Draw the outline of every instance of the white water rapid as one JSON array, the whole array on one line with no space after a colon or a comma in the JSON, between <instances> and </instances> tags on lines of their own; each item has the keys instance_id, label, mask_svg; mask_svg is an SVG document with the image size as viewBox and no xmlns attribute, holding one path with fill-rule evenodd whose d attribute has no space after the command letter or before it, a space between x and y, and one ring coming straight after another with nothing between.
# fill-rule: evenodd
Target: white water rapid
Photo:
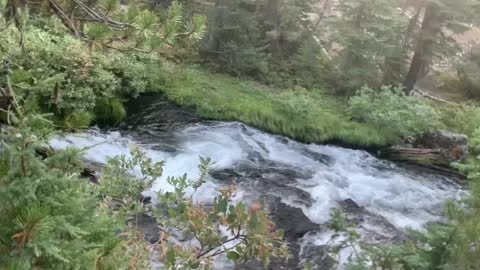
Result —
<instances>
[{"instance_id":1,"label":"white water rapid","mask_svg":"<svg viewBox=\"0 0 480 270\"><path fill-rule=\"evenodd\" d=\"M160 138L156 144L152 138L148 144L128 133L112 132L103 133L94 129L84 133L57 138L51 141L51 147L59 149L69 147L91 147L86 153L85 158L94 162L105 163L108 158L123 154L128 155L131 146L138 145L155 161L166 160L166 165L163 177L157 181L153 187L154 191L171 189L165 181L167 176L179 176L185 173L193 180L198 176L199 156L210 157L214 162L212 176L223 175L228 171L237 178L243 178L239 197L245 197L271 195L280 197L283 202L292 206L301 208L310 221L320 224L328 221L331 210L347 199L353 200L357 205L383 218L400 231L407 228L422 229L427 223L441 220L443 206L447 200L461 198L465 193L458 184L442 176L407 171L390 162L380 160L363 151L351 150L333 146L303 144L278 136L271 135L238 123L213 122L191 125L172 133L173 142L169 142L170 150L166 150ZM210 201L225 180L211 177L197 195L197 200ZM307 234L307 240L315 245L324 245L327 240L324 233ZM383 230L382 225L366 220L363 225L365 229L379 232ZM252 168L260 171L249 184L250 174L244 173ZM261 182L268 177L268 183Z\"/></svg>"}]
</instances>

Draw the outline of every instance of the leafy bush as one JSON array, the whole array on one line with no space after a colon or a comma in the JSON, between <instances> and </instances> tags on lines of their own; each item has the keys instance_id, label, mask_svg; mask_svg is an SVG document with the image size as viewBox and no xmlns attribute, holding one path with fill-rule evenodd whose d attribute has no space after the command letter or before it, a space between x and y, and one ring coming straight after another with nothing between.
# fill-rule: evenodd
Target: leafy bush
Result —
<instances>
[{"instance_id":1,"label":"leafy bush","mask_svg":"<svg viewBox=\"0 0 480 270\"><path fill-rule=\"evenodd\" d=\"M440 117L440 120L442 124L446 129L451 131L465 134L469 137L473 135L474 131L480 126L480 108L474 105L463 104L459 106L451 106L443 104L435 107L437 112Z\"/></svg>"},{"instance_id":2,"label":"leafy bush","mask_svg":"<svg viewBox=\"0 0 480 270\"><path fill-rule=\"evenodd\" d=\"M1 60L8 64L11 81L17 91L20 98L34 97L45 111L51 111L63 118L67 118L70 114L78 112L91 112L99 100L111 99L115 97L135 97L147 91L162 90L169 83L168 73L163 70L159 59L152 55L113 51L101 50L90 51L86 44L64 31L49 32L33 24L43 25L35 21L26 25L24 32L24 48L18 45L21 33L11 26L4 31L0 37L0 45ZM120 110L116 110L113 123L118 122L124 113ZM0 85L7 83L0 78Z\"/></svg>"},{"instance_id":3,"label":"leafy bush","mask_svg":"<svg viewBox=\"0 0 480 270\"><path fill-rule=\"evenodd\" d=\"M433 107L414 96L406 96L400 87L389 87L385 86L377 91L364 87L358 91L356 95L350 98L349 103L352 117L361 121L372 124L380 128L390 129L398 135L402 137L414 135L418 135L436 128L439 124L439 118Z\"/></svg>"}]
</instances>

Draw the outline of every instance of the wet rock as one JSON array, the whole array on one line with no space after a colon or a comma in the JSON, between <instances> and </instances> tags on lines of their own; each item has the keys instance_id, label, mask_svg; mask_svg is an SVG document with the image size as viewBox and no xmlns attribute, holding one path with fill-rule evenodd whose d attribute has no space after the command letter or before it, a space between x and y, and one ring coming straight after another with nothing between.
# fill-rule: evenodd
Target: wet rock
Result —
<instances>
[{"instance_id":1,"label":"wet rock","mask_svg":"<svg viewBox=\"0 0 480 270\"><path fill-rule=\"evenodd\" d=\"M332 269L336 266L337 262L328 252L328 245L323 245L317 246L310 243L306 243L302 248L300 257L302 257L301 262L302 266L310 265L312 270L327 270Z\"/></svg>"},{"instance_id":2,"label":"wet rock","mask_svg":"<svg viewBox=\"0 0 480 270\"><path fill-rule=\"evenodd\" d=\"M160 237L161 230L156 218L150 216L142 213L143 214L137 214L134 221L139 231L143 233L144 235L145 240L153 244L159 241Z\"/></svg>"},{"instance_id":3,"label":"wet rock","mask_svg":"<svg viewBox=\"0 0 480 270\"><path fill-rule=\"evenodd\" d=\"M270 208L272 219L278 228L284 230L285 234L285 239L291 242L295 241L304 236L307 232L314 231L319 229L320 225L312 222L303 212L302 209L290 206L282 202L280 198L274 198L270 203Z\"/></svg>"},{"instance_id":4,"label":"wet rock","mask_svg":"<svg viewBox=\"0 0 480 270\"><path fill-rule=\"evenodd\" d=\"M242 177L243 177L243 175L239 173L234 169L232 169L228 168L228 169L217 170L213 170L209 172L210 176L222 182L226 182L236 180Z\"/></svg>"},{"instance_id":5,"label":"wet rock","mask_svg":"<svg viewBox=\"0 0 480 270\"><path fill-rule=\"evenodd\" d=\"M311 172L286 164L269 161L265 161L261 166L257 163L244 160L234 165L233 168L224 169L211 171L209 175L223 183L239 183L242 189L249 191L255 194L262 190L261 193L279 196L300 205L304 205L308 207L312 205L313 201L309 193L303 190L298 187L297 179L307 179L313 176Z\"/></svg>"},{"instance_id":6,"label":"wet rock","mask_svg":"<svg viewBox=\"0 0 480 270\"><path fill-rule=\"evenodd\" d=\"M91 183L98 184L99 182L98 177L95 171L91 169L87 168L84 168L80 174L80 177L84 178L88 178Z\"/></svg>"},{"instance_id":7,"label":"wet rock","mask_svg":"<svg viewBox=\"0 0 480 270\"><path fill-rule=\"evenodd\" d=\"M348 199L341 201L339 203L343 210L348 213L358 213L365 210L364 209L364 208L360 206L354 201L352 199L348 198Z\"/></svg>"},{"instance_id":8,"label":"wet rock","mask_svg":"<svg viewBox=\"0 0 480 270\"><path fill-rule=\"evenodd\" d=\"M200 122L201 120L194 112L194 111L184 107L181 107L171 102L164 95L146 95L131 100L127 103L128 117L119 127L125 130L129 130L129 135L145 143L152 144L155 150L170 152L176 152L179 147L176 147L178 143L174 134L178 130L188 125Z\"/></svg>"},{"instance_id":9,"label":"wet rock","mask_svg":"<svg viewBox=\"0 0 480 270\"><path fill-rule=\"evenodd\" d=\"M334 164L334 162L333 158L332 158L327 155L313 151L312 151L307 148L303 148L302 151L303 155L312 159L318 162L326 165L330 165Z\"/></svg>"},{"instance_id":10,"label":"wet rock","mask_svg":"<svg viewBox=\"0 0 480 270\"><path fill-rule=\"evenodd\" d=\"M389 242L393 239L398 239L403 238L403 233L399 230L384 217L378 214L370 212L364 207L359 205L352 199L349 198L339 202L340 207L344 212L348 214L350 221L353 222L356 227L362 230L363 234L367 239L384 242Z\"/></svg>"},{"instance_id":11,"label":"wet rock","mask_svg":"<svg viewBox=\"0 0 480 270\"><path fill-rule=\"evenodd\" d=\"M148 196L141 194L138 197L138 201L143 203L144 204L151 204L152 200L152 197L150 196Z\"/></svg>"},{"instance_id":12,"label":"wet rock","mask_svg":"<svg viewBox=\"0 0 480 270\"><path fill-rule=\"evenodd\" d=\"M151 130L157 131L170 132L186 125L200 122L201 120L193 111L183 107L181 107L168 100L165 96L159 95L145 95L131 101L127 104L129 116L123 125L125 127L130 126L136 129L138 126L147 127Z\"/></svg>"}]
</instances>

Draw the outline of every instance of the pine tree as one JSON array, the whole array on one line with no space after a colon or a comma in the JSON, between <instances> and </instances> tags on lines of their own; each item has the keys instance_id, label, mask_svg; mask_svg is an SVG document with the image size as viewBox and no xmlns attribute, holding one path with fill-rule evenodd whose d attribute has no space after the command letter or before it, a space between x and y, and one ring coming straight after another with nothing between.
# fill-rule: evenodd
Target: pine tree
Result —
<instances>
[{"instance_id":1,"label":"pine tree","mask_svg":"<svg viewBox=\"0 0 480 270\"><path fill-rule=\"evenodd\" d=\"M7 23L14 23L17 27L22 28L22 10L27 10L32 13L45 17L54 16L58 17L66 28L76 37L90 44L92 49L98 46L120 50L150 51L161 46L173 46L177 40L182 39L197 41L201 39L205 30L205 17L200 15L194 15L187 21L183 16L182 4L175 1L163 13L148 10L148 5L144 5L140 2L130 1L128 5L121 4L119 0L98 0L88 1L74 0L60 1L54 0L28 1L8 0L3 14Z\"/></svg>"},{"instance_id":2,"label":"pine tree","mask_svg":"<svg viewBox=\"0 0 480 270\"><path fill-rule=\"evenodd\" d=\"M380 1L368 0L352 1L354 0L340 1L337 8L341 15L330 19L326 25L333 34L330 39L339 44L342 48L341 56L342 58L340 66L345 75L347 83L341 90L346 91L350 94L361 86L367 84L373 87L381 85L381 81L377 79L382 77L382 71L389 72L385 70L384 66L392 68L392 59L397 59L399 56L399 33L403 33L403 18L396 9L398 5L397 0L384 0Z\"/></svg>"},{"instance_id":3,"label":"pine tree","mask_svg":"<svg viewBox=\"0 0 480 270\"><path fill-rule=\"evenodd\" d=\"M47 152L43 155L39 155L37 150L45 146L52 132L52 124L47 115L40 115L32 111L27 100L22 107L10 88L13 103L7 117L11 125L2 129L0 136L1 141L0 176L0 255L0 268L15 270L44 269L126 269L131 266L136 267L144 267L150 262L141 260L132 261L134 254L129 252L134 246L126 248L128 242L118 237L116 231L127 231L125 225L112 217L107 209L100 207L100 198L93 185L78 176L82 166L79 150L69 149L63 151Z\"/></svg>"},{"instance_id":4,"label":"pine tree","mask_svg":"<svg viewBox=\"0 0 480 270\"><path fill-rule=\"evenodd\" d=\"M426 0L425 12L420 32L416 41L415 52L408 73L404 82L404 86L407 92L413 89L417 81L427 73L435 55L441 48L440 42L446 37L443 32L446 28L451 31L464 31L466 23L474 21L476 17L476 12L480 7L480 2L476 0L454 1L444 0Z\"/></svg>"},{"instance_id":5,"label":"pine tree","mask_svg":"<svg viewBox=\"0 0 480 270\"><path fill-rule=\"evenodd\" d=\"M249 1L217 0L209 15L208 33L203 51L204 59L211 59L214 65L221 65L223 70L237 74L243 74L260 78L265 78L270 69L280 69L281 63L288 60L297 53L307 36L310 21L306 19L306 13L312 9L309 0L296 1L290 0L269 0Z\"/></svg>"}]
</instances>

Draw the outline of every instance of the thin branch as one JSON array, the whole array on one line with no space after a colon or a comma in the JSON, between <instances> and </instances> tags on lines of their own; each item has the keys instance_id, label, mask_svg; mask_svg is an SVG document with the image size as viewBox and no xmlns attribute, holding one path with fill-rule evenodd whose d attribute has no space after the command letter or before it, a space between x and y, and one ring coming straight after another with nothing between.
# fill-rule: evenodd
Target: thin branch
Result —
<instances>
[{"instance_id":1,"label":"thin branch","mask_svg":"<svg viewBox=\"0 0 480 270\"><path fill-rule=\"evenodd\" d=\"M247 235L238 235L240 236L236 236L225 241L220 245L213 247L212 247L208 249L204 252L197 255L197 258L200 258L206 255L212 251L216 249L218 249L222 247L227 243L231 242L235 240L241 240L244 242L246 242ZM207 256L209 257L212 257L219 254L215 254L219 251L217 251L211 255ZM225 251L227 250L231 250L229 249L220 249ZM219 253L220 254L224 252ZM235 245L236 246L239 244Z\"/></svg>"}]
</instances>

